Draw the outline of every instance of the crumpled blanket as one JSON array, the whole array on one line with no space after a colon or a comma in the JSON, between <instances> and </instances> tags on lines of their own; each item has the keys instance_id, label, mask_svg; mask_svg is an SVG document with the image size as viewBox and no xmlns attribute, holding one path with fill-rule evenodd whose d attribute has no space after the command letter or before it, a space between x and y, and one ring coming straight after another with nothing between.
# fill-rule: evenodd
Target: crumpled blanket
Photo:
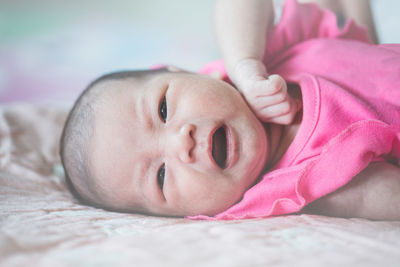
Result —
<instances>
[{"instance_id":1,"label":"crumpled blanket","mask_svg":"<svg viewBox=\"0 0 400 267\"><path fill-rule=\"evenodd\" d=\"M154 217L136 214L117 213L82 205L68 192L59 163L58 146L61 128L67 112L63 109L22 104L0 107L0 267L33 266L37 267L92 266L242 266L397 266L400 259L400 222L376 222L360 219L346 219L307 215L283 216L265 219L254 219L231 221L197 221L179 218Z\"/></svg>"},{"instance_id":2,"label":"crumpled blanket","mask_svg":"<svg viewBox=\"0 0 400 267\"><path fill-rule=\"evenodd\" d=\"M25 188L32 180L32 186L39 187L38 182L44 182L43 187L52 184L52 189L59 188L64 179L54 175L54 170L60 162L58 155L59 146L58 141L54 136L60 136L61 130L61 126L66 117L66 111L42 107L37 107L29 105L20 104L7 106L0 109L0 169L2 173L6 172L17 176L24 177L24 181L19 185ZM0 180L3 187L7 183L19 183L17 178L13 181ZM49 179L42 179L44 175Z\"/></svg>"}]
</instances>

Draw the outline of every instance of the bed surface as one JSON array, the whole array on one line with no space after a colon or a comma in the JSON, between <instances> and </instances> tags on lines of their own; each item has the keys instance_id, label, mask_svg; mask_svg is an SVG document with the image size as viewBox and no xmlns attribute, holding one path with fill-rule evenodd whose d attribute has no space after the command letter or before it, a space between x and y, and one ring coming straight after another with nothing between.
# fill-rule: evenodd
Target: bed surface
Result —
<instances>
[{"instance_id":1,"label":"bed surface","mask_svg":"<svg viewBox=\"0 0 400 267\"><path fill-rule=\"evenodd\" d=\"M65 112L59 108L39 107L31 105L8 105L0 110L0 266L183 266L379 266L400 266L400 222L377 222L361 219L346 219L309 215L295 215L261 219L230 221L193 221L181 218L168 218L111 212L80 205L67 190L63 176L59 169L58 142L62 124L65 118Z\"/></svg>"}]
</instances>

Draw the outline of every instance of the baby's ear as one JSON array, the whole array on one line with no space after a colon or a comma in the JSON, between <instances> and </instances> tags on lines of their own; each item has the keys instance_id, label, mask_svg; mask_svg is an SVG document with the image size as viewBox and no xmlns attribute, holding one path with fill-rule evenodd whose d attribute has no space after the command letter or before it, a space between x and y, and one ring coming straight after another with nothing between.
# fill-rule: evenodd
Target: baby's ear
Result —
<instances>
[{"instance_id":1,"label":"baby's ear","mask_svg":"<svg viewBox=\"0 0 400 267\"><path fill-rule=\"evenodd\" d=\"M175 66L171 65L167 65L169 66L166 66L166 69L171 72L184 72L184 70Z\"/></svg>"},{"instance_id":2,"label":"baby's ear","mask_svg":"<svg viewBox=\"0 0 400 267\"><path fill-rule=\"evenodd\" d=\"M184 70L175 66L171 65L157 64L150 67L151 70L165 70L171 72L183 72Z\"/></svg>"},{"instance_id":3,"label":"baby's ear","mask_svg":"<svg viewBox=\"0 0 400 267\"><path fill-rule=\"evenodd\" d=\"M217 70L214 71L207 74L208 75L214 78L219 80L223 80L224 78L223 74L219 71Z\"/></svg>"}]
</instances>

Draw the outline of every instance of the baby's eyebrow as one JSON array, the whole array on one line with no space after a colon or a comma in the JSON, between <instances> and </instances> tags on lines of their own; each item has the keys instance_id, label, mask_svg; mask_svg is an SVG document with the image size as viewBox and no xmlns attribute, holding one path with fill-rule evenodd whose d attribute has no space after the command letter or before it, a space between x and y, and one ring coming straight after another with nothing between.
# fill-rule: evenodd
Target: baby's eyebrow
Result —
<instances>
[{"instance_id":1,"label":"baby's eyebrow","mask_svg":"<svg viewBox=\"0 0 400 267\"><path fill-rule=\"evenodd\" d=\"M140 121L138 122L144 123L147 127L150 123L148 113L149 115L149 113L146 101L144 94L143 94L139 96L136 102L136 110L135 110L137 118Z\"/></svg>"},{"instance_id":2,"label":"baby's eyebrow","mask_svg":"<svg viewBox=\"0 0 400 267\"><path fill-rule=\"evenodd\" d=\"M145 188L147 188L150 180L149 173L149 163L144 161L140 161L142 162L137 162L136 161L133 175L135 190L136 188L136 192L140 192L140 198L141 200L145 199L145 202L149 200L148 197L145 192L146 192Z\"/></svg>"},{"instance_id":3,"label":"baby's eyebrow","mask_svg":"<svg viewBox=\"0 0 400 267\"><path fill-rule=\"evenodd\" d=\"M160 95L157 90L155 91L148 88L142 88L145 92L141 93L137 99L136 104L136 108L135 112L138 114L136 116L144 130L151 130L159 117L158 111L160 99Z\"/></svg>"}]
</instances>

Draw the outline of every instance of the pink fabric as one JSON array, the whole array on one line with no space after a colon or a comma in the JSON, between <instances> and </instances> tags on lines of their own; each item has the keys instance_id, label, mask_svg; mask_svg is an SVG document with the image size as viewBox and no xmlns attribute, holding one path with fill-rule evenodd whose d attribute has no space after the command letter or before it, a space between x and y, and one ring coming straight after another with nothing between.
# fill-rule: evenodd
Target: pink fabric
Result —
<instances>
[{"instance_id":1,"label":"pink fabric","mask_svg":"<svg viewBox=\"0 0 400 267\"><path fill-rule=\"evenodd\" d=\"M268 61L266 65L270 73L278 73L287 80L300 84L303 96L303 120L295 139L282 158L273 169L264 175L261 181L247 191L240 202L214 217L200 216L190 217L194 219L238 219L270 216L298 212L307 204L339 188L347 183L371 162L384 159L399 164L400 154L400 45L371 45L364 30L350 21L341 29L337 29L335 16L330 12L321 10L314 4L301 5L294 0L287 0L281 21L269 35L266 51ZM207 65L205 72L209 73L223 66L221 61Z\"/></svg>"}]
</instances>

